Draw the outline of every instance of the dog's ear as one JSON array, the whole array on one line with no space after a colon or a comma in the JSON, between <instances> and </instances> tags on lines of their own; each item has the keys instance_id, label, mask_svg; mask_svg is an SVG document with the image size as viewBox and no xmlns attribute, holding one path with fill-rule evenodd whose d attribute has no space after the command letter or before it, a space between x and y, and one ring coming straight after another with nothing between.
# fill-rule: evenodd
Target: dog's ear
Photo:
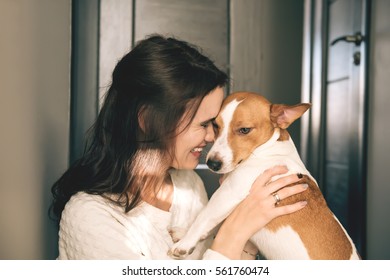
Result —
<instances>
[{"instance_id":1,"label":"dog's ear","mask_svg":"<svg viewBox=\"0 0 390 280\"><path fill-rule=\"evenodd\" d=\"M270 114L271 121L277 126L283 129L285 129L289 127L294 121L302 116L311 106L311 104L307 103L302 103L295 105L291 106L282 104L273 104L271 105Z\"/></svg>"}]
</instances>

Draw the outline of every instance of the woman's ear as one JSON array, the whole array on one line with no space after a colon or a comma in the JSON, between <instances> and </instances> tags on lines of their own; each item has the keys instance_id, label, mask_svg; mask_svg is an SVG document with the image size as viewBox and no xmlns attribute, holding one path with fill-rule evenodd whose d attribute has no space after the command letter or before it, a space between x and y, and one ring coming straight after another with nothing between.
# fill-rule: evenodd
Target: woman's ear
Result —
<instances>
[{"instance_id":1,"label":"woman's ear","mask_svg":"<svg viewBox=\"0 0 390 280\"><path fill-rule=\"evenodd\" d=\"M145 133L145 126L144 115L147 108L147 106L146 105L142 105L138 113L138 123L140 128L143 133Z\"/></svg>"}]
</instances>

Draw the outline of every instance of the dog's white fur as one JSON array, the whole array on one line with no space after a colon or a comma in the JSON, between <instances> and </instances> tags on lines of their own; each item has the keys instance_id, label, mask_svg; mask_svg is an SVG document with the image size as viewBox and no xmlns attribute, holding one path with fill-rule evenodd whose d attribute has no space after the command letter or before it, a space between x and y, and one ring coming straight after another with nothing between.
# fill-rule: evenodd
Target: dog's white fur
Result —
<instances>
[{"instance_id":1,"label":"dog's white fur","mask_svg":"<svg viewBox=\"0 0 390 280\"><path fill-rule=\"evenodd\" d=\"M280 134L280 129L276 127L271 138L265 143L255 149L251 156L235 167L232 163L233 153L228 144L228 128L233 116L233 114L240 101L235 100L226 105L221 114L225 127L220 133L209 153L208 157L216 154L223 159L224 164L220 172L223 173L230 172L226 177L221 185L213 195L207 205L199 214L185 236L172 247L169 253L177 257L183 256L191 252L199 240L203 239L225 219L244 198L248 195L254 181L261 174L267 169L276 165L286 165L289 171L284 175L300 173L308 175L316 184L315 180L309 173L302 161L291 138L287 141L278 141ZM269 259L310 259L307 249L296 231L288 225L278 228L277 232L271 231L265 227L254 235L251 240L259 249L263 256ZM347 234L345 230L335 217L334 217L344 231L352 245L352 250L351 259L360 259L351 239ZM275 176L272 180L276 180L280 176Z\"/></svg>"},{"instance_id":2,"label":"dog's white fur","mask_svg":"<svg viewBox=\"0 0 390 280\"><path fill-rule=\"evenodd\" d=\"M202 179L192 170L178 170L172 169L169 171L173 183L175 187L173 200L174 200L170 209L172 216L169 228L168 229L174 242L176 242L183 237L201 210L207 205L208 199L207 194Z\"/></svg>"}]
</instances>

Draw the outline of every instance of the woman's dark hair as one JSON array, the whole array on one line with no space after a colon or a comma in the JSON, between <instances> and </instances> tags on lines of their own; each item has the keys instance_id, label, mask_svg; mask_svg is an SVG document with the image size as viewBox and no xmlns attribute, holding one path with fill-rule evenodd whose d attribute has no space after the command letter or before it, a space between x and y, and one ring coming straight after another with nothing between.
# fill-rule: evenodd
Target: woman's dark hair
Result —
<instances>
[{"instance_id":1,"label":"woman's dark hair","mask_svg":"<svg viewBox=\"0 0 390 280\"><path fill-rule=\"evenodd\" d=\"M137 43L135 47L119 61L113 72L111 85L107 93L102 107L96 121L89 131L85 151L81 158L74 162L52 187L53 201L51 210L59 221L62 212L70 197L78 192L83 191L87 193L101 195L122 206L126 212L138 205L144 192L156 191L162 185L166 173L172 161L172 142L177 134L177 127L183 119L192 119L200 103L207 94L218 86L223 87L228 81L227 75L216 67L213 62L189 43L172 38L166 38L159 35L154 35ZM184 116L189 109L189 115Z\"/></svg>"}]
</instances>

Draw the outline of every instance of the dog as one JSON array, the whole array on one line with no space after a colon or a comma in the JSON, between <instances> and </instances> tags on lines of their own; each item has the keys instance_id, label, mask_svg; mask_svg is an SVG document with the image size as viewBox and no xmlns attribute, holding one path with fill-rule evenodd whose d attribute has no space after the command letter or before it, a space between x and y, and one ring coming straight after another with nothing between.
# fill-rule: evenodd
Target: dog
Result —
<instances>
[{"instance_id":1,"label":"dog","mask_svg":"<svg viewBox=\"0 0 390 280\"><path fill-rule=\"evenodd\" d=\"M360 257L351 238L338 220L328 207L316 181L305 167L287 130L290 124L300 117L310 108L311 104L303 103L292 106L280 104L272 104L264 97L255 93L247 92L237 92L226 97L222 105L221 110L215 120L216 132L216 139L206 158L206 163L211 170L217 173L224 174L225 178L221 185L212 196L206 206L198 215L184 236L170 249L169 254L176 258L181 258L191 253L199 240L206 238L233 210L249 193L251 187L256 178L267 169L277 165L285 165L289 171L285 174L273 177L272 180L291 174L302 174L302 178L297 184L307 183L309 187L306 191L284 199L278 205L279 197L274 197L276 201L275 207L293 203L304 199L309 203L302 209L294 213L276 218L269 223L250 239L257 247L262 256L268 259L278 260L289 259L320 259L325 260L354 259L358 260Z\"/></svg>"}]
</instances>

